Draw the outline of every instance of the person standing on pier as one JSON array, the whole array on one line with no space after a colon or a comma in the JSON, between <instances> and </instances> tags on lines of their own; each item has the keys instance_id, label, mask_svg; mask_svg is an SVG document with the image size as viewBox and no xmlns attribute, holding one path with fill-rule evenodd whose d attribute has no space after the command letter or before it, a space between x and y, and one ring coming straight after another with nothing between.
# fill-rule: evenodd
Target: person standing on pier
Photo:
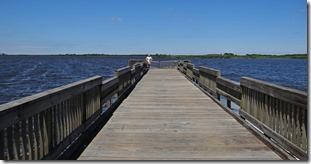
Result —
<instances>
[{"instance_id":1,"label":"person standing on pier","mask_svg":"<svg viewBox=\"0 0 311 164\"><path fill-rule=\"evenodd\" d=\"M148 65L149 68L153 59L150 55L149 53L148 55L145 59Z\"/></svg>"}]
</instances>

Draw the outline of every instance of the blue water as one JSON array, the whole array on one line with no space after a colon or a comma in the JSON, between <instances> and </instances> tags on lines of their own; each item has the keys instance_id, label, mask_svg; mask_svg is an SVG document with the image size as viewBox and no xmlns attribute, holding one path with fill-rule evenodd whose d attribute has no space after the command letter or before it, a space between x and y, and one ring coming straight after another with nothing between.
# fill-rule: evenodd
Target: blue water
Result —
<instances>
[{"instance_id":1,"label":"blue water","mask_svg":"<svg viewBox=\"0 0 311 164\"><path fill-rule=\"evenodd\" d=\"M128 65L128 59L142 59L145 57L135 57L131 56L125 57L93 57L71 56L0 56L0 104L1 104L53 88L64 85L93 76L97 75L101 76L105 79L114 76L114 70ZM221 70L222 76L239 82L240 76L246 76L301 90L307 91L307 60L289 59L189 59L194 63L196 67L203 66ZM167 59L154 59L154 61L165 60L169 60Z\"/></svg>"},{"instance_id":2,"label":"blue water","mask_svg":"<svg viewBox=\"0 0 311 164\"><path fill-rule=\"evenodd\" d=\"M240 77L245 76L250 77L280 85L305 91L307 91L308 86L307 85L308 81L307 74L308 64L307 60L295 59L207 59L203 60L199 59L192 59L191 61L197 66L205 66L207 67L221 70L221 75L226 78L239 82L240 81Z\"/></svg>"},{"instance_id":3,"label":"blue water","mask_svg":"<svg viewBox=\"0 0 311 164\"><path fill-rule=\"evenodd\" d=\"M129 59L133 59L133 57L105 57L59 56L0 56L0 104L14 100L60 86L64 85L97 75L101 76L105 79L114 76L114 71L119 68L127 66Z\"/></svg>"}]
</instances>

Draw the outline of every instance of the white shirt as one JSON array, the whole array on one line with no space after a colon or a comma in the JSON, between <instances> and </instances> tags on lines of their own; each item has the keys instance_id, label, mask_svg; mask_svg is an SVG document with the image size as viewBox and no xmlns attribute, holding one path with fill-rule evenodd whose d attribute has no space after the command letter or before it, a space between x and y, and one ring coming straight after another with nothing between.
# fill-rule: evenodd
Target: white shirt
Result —
<instances>
[{"instance_id":1,"label":"white shirt","mask_svg":"<svg viewBox=\"0 0 311 164\"><path fill-rule=\"evenodd\" d=\"M151 56L147 56L146 59L146 61L149 63L147 64L151 64L152 59L153 60Z\"/></svg>"}]
</instances>

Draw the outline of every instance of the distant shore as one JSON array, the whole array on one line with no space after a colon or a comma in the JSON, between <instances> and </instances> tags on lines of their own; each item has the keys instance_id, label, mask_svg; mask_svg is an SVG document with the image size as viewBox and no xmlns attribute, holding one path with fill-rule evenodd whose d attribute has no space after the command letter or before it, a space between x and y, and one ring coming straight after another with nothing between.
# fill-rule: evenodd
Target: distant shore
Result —
<instances>
[{"instance_id":1,"label":"distant shore","mask_svg":"<svg viewBox=\"0 0 311 164\"><path fill-rule=\"evenodd\" d=\"M257 54L253 54L239 55L231 53L226 53L222 54L216 54L196 55L177 55L157 54L151 54L153 58L174 58L178 59L193 58L246 58L250 59L269 58L277 58L296 59L308 59L308 55L306 54L293 54L275 55ZM120 55L114 54L46 54L45 56L94 56L103 57L107 56L109 57L114 56L118 57L129 56L145 56L148 54L133 54L123 55L125 54ZM44 55L21 54L15 54L13 55L16 56L30 56L28 55L35 56L42 56ZM10 56L14 54L8 54L2 53L1 53L0 56Z\"/></svg>"},{"instance_id":2,"label":"distant shore","mask_svg":"<svg viewBox=\"0 0 311 164\"><path fill-rule=\"evenodd\" d=\"M247 58L251 59L266 58L279 58L296 59L307 59L309 55L305 54L294 54L276 55L270 55L258 54L254 54L238 55L230 53L226 53L224 54L216 54L198 55L157 55L157 54L152 56L155 58Z\"/></svg>"}]
</instances>

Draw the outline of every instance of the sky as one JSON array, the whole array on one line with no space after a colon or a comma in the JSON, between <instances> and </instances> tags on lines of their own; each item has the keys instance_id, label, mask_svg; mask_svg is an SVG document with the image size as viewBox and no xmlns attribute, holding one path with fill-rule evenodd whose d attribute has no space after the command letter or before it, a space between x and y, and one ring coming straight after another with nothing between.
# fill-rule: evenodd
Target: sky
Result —
<instances>
[{"instance_id":1,"label":"sky","mask_svg":"<svg viewBox=\"0 0 311 164\"><path fill-rule=\"evenodd\" d=\"M307 0L302 0L0 0L0 53L15 54L83 54L95 53L108 54L154 54L193 55L233 53L241 55L250 54L272 54L277 55L284 54L307 53Z\"/></svg>"}]
</instances>

